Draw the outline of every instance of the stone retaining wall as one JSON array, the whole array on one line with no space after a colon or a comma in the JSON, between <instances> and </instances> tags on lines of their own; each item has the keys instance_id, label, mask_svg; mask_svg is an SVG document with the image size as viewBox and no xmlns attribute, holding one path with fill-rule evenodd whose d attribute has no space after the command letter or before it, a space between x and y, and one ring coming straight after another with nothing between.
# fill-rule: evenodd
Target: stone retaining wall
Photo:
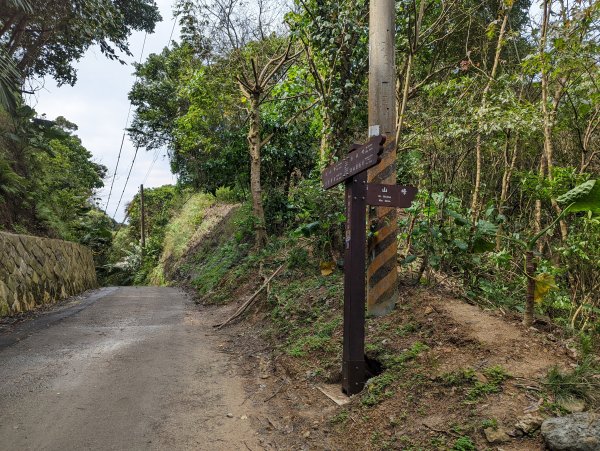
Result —
<instances>
[{"instance_id":1,"label":"stone retaining wall","mask_svg":"<svg viewBox=\"0 0 600 451\"><path fill-rule=\"evenodd\" d=\"M0 317L34 309L38 306L54 302L96 287L97 282L92 252L84 246L75 243L58 240L22 235L18 235L0 232Z\"/></svg>"}]
</instances>

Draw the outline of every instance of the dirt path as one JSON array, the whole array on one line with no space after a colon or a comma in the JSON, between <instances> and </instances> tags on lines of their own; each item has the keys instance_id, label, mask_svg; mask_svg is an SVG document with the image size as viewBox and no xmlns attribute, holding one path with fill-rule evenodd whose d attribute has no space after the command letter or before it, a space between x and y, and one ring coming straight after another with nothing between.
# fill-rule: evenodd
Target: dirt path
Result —
<instances>
[{"instance_id":1,"label":"dirt path","mask_svg":"<svg viewBox=\"0 0 600 451\"><path fill-rule=\"evenodd\" d=\"M455 323L460 324L465 334L470 338L477 341L488 350L495 363L503 365L512 376L530 379L542 379L547 373L548 369L555 365L564 366L566 359L552 342L543 342L545 334L527 330L482 310L478 307L455 299L449 298L438 304L438 308L445 312Z\"/></svg>"},{"instance_id":2,"label":"dirt path","mask_svg":"<svg viewBox=\"0 0 600 451\"><path fill-rule=\"evenodd\" d=\"M81 301L86 307L69 314L68 310L52 321L26 322L0 335L0 440L3 449L35 449L56 450L79 449L170 449L221 450L260 449L255 431L251 428L249 405L242 405L246 396L239 376L229 355L221 351L220 337L214 335L212 328L216 312L210 309L198 310L179 290L167 288L131 287L105 291L92 302Z\"/></svg>"}]
</instances>

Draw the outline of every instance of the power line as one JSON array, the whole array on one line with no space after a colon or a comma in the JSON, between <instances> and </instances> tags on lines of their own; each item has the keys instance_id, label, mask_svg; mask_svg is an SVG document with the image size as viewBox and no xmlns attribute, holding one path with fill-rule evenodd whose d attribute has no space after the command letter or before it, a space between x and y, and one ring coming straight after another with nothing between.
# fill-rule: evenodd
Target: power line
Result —
<instances>
[{"instance_id":1,"label":"power line","mask_svg":"<svg viewBox=\"0 0 600 451\"><path fill-rule=\"evenodd\" d=\"M168 48L170 45L174 31L177 21L177 15L175 15L173 21L173 25L168 42L166 47Z\"/></svg>"},{"instance_id":2,"label":"power line","mask_svg":"<svg viewBox=\"0 0 600 451\"><path fill-rule=\"evenodd\" d=\"M134 157L131 163L130 167L120 198L114 213L113 215L113 219L115 218L123 198L132 170L138 153L139 147L140 146L136 146L135 151Z\"/></svg>"},{"instance_id":3,"label":"power line","mask_svg":"<svg viewBox=\"0 0 600 451\"><path fill-rule=\"evenodd\" d=\"M109 192L108 198L106 203L105 212L108 208L113 189L120 161L128 126L132 105L131 101L130 101L124 129L123 130L122 140L120 146L117 161L113 175ZM147 36L147 31L144 35L143 43L139 59L139 64L141 64L144 52ZM137 81L138 77L137 74L133 84Z\"/></svg>"},{"instance_id":4,"label":"power line","mask_svg":"<svg viewBox=\"0 0 600 451\"><path fill-rule=\"evenodd\" d=\"M139 145L137 145L135 151L134 157L131 163L129 171L118 203L113 216L113 220L116 217L132 171L139 149ZM115 170L115 176L112 181L111 188L106 206L107 210L114 183L121 153L126 133L127 125L129 120L132 104L130 101L126 124L123 134L121 146ZM144 184L149 176L152 169L158 158L159 149L157 149L152 162L145 176L143 184ZM169 48L176 24L177 24L177 17L175 15L172 28L166 48ZM141 64L146 41L147 33L145 35L139 62ZM134 83L138 80L137 74Z\"/></svg>"},{"instance_id":5,"label":"power line","mask_svg":"<svg viewBox=\"0 0 600 451\"><path fill-rule=\"evenodd\" d=\"M142 183L143 184L145 184L157 160L161 149L159 148L155 150L154 156L152 162L146 174Z\"/></svg>"}]
</instances>

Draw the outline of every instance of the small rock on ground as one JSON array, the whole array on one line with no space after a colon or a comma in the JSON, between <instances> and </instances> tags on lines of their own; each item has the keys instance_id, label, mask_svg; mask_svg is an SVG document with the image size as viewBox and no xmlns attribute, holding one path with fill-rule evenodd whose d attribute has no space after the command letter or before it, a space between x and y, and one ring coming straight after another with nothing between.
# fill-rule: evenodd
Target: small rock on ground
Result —
<instances>
[{"instance_id":1,"label":"small rock on ground","mask_svg":"<svg viewBox=\"0 0 600 451\"><path fill-rule=\"evenodd\" d=\"M500 428L497 429L492 427L490 427L483 430L487 441L491 444L499 444L509 442L510 438L506 432L506 431Z\"/></svg>"},{"instance_id":2,"label":"small rock on ground","mask_svg":"<svg viewBox=\"0 0 600 451\"><path fill-rule=\"evenodd\" d=\"M521 431L527 435L531 434L536 431L540 428L543 422L543 418L536 415L528 414L518 419L517 423L515 424L515 428Z\"/></svg>"},{"instance_id":3,"label":"small rock on ground","mask_svg":"<svg viewBox=\"0 0 600 451\"><path fill-rule=\"evenodd\" d=\"M552 451L596 451L600 450L600 415L589 412L571 414L563 417L550 418L544 421L541 427L541 432L547 446Z\"/></svg>"}]
</instances>

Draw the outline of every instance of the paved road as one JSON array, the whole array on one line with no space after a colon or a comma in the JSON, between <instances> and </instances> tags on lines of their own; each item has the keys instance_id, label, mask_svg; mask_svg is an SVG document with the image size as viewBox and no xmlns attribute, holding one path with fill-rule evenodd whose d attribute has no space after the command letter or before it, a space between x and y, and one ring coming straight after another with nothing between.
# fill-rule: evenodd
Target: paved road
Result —
<instances>
[{"instance_id":1,"label":"paved road","mask_svg":"<svg viewBox=\"0 0 600 451\"><path fill-rule=\"evenodd\" d=\"M107 288L58 313L23 323L14 330L0 334L0 450L80 450L84 449L115 450L160 449L220 450L259 449L257 438L245 416L243 381L237 376L227 355L218 351L220 338L212 332L212 311L199 311L177 289L148 287Z\"/></svg>"}]
</instances>

